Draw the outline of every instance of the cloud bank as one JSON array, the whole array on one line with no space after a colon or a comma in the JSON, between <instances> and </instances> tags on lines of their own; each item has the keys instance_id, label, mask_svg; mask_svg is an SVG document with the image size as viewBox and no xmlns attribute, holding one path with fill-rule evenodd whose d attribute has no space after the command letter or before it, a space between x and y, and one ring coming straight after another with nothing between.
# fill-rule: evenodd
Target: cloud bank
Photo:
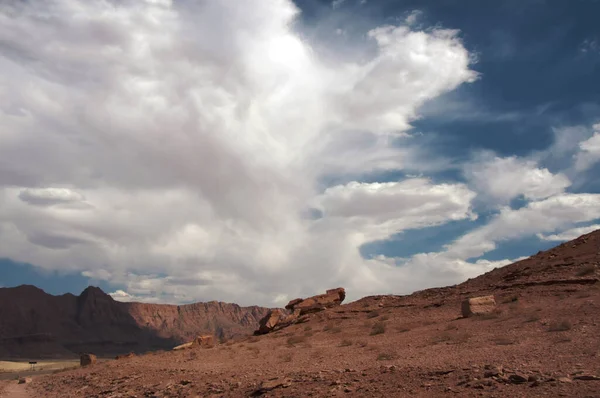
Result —
<instances>
[{"instance_id":1,"label":"cloud bank","mask_svg":"<svg viewBox=\"0 0 600 398\"><path fill-rule=\"evenodd\" d=\"M508 221L522 216L506 210L481 231L481 239L466 235L443 253L423 254L407 261L382 257L363 259L359 252L360 245L412 229L477 217L470 204L480 190L502 204L519 194L536 201L521 213L535 220L558 208L560 214L586 220L596 214L597 197L562 194L570 180L526 160L493 158L472 173L470 183L439 183L423 177L392 182L361 182L359 176L393 170L428 171L437 163L422 149L409 147L411 125L423 103L479 78L457 30L434 28L421 31L413 27L417 14L403 25L373 27L357 45L370 49L368 58L323 60L313 44L295 26L300 10L289 0L199 1L150 0L133 2L51 0L44 2L9 1L0 6L0 107L3 125L0 137L0 255L48 269L71 271L116 285L115 299L178 302L215 299L250 304L272 305L339 285L347 288L351 299L370 293L407 292L422 287L457 282L501 263L465 261L500 240L515 235L503 229ZM543 218L547 229L530 229L534 234L559 225L559 220ZM587 157L594 156L594 141L581 146ZM586 205L584 213L568 211L579 201ZM515 175L521 182L504 188ZM325 180L349 181L329 186Z\"/></svg>"}]
</instances>

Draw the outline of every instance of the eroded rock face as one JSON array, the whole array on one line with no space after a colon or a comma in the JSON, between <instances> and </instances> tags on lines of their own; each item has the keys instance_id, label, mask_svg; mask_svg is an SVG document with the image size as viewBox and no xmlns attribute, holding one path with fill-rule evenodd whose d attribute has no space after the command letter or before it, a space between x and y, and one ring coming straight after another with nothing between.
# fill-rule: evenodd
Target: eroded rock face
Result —
<instances>
[{"instance_id":1,"label":"eroded rock face","mask_svg":"<svg viewBox=\"0 0 600 398\"><path fill-rule=\"evenodd\" d=\"M276 309L269 311L265 317L259 322L259 329L255 331L255 335L266 334L286 327L295 323L299 323L306 320L306 315L308 314L322 311L326 309L340 305L345 298L345 288L328 289L325 294L315 296L304 299L299 298L290 301L285 308L293 312L289 314L280 309Z\"/></svg>"},{"instance_id":2,"label":"eroded rock face","mask_svg":"<svg viewBox=\"0 0 600 398\"><path fill-rule=\"evenodd\" d=\"M325 294L315 296L304 299L300 299L300 298L292 300L287 304L285 308L293 311L298 310L300 311L300 316L307 314L321 311L325 309L337 306L341 304L345 298L345 288L337 288L333 289L327 290Z\"/></svg>"},{"instance_id":3,"label":"eroded rock face","mask_svg":"<svg viewBox=\"0 0 600 398\"><path fill-rule=\"evenodd\" d=\"M95 364L97 362L97 358L96 355L87 353L85 354L81 354L80 357L80 366L87 366Z\"/></svg>"},{"instance_id":4,"label":"eroded rock face","mask_svg":"<svg viewBox=\"0 0 600 398\"><path fill-rule=\"evenodd\" d=\"M471 298L467 299L462 302L462 313L463 317L469 317L474 315L478 315L487 314L493 312L496 308L496 304L494 296L490 295L491 296L484 296Z\"/></svg>"}]
</instances>

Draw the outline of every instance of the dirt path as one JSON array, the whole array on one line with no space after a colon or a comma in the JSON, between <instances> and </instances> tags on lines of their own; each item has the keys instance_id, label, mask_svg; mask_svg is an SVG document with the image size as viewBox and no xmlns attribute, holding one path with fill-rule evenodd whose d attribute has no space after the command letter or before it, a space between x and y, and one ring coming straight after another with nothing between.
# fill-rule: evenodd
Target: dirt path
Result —
<instances>
[{"instance_id":1,"label":"dirt path","mask_svg":"<svg viewBox=\"0 0 600 398\"><path fill-rule=\"evenodd\" d=\"M15 382L4 385L4 389L0 390L0 398L30 398L29 394L26 390L26 384L18 384Z\"/></svg>"}]
</instances>

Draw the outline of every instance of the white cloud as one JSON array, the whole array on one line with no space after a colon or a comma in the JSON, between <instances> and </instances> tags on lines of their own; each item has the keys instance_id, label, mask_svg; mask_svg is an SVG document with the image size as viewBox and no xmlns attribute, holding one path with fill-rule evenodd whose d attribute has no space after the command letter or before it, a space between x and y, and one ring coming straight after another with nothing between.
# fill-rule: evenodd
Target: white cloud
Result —
<instances>
[{"instance_id":1,"label":"white cloud","mask_svg":"<svg viewBox=\"0 0 600 398\"><path fill-rule=\"evenodd\" d=\"M421 10L414 10L409 13L409 14L405 19L406 24L410 26L415 24L416 23L418 19L423 13Z\"/></svg>"},{"instance_id":2,"label":"white cloud","mask_svg":"<svg viewBox=\"0 0 600 398\"><path fill-rule=\"evenodd\" d=\"M85 201L83 195L66 188L47 188L43 189L25 189L20 192L19 198L23 201L33 205L44 206L59 204L62 204Z\"/></svg>"},{"instance_id":3,"label":"white cloud","mask_svg":"<svg viewBox=\"0 0 600 398\"><path fill-rule=\"evenodd\" d=\"M418 171L441 166L416 148L392 146L386 135L405 136L419 105L478 77L469 67L470 57L455 30L412 31L409 27L380 26L367 33L369 42L356 44L376 47L368 59L322 61L304 37L292 28L299 11L290 0L261 1L175 2L166 1L122 2L54 0L43 2L15 2L0 11L0 105L3 127L0 137L0 255L46 268L74 271L123 286L122 291L139 299L182 301L215 299L270 305L276 297L308 295L341 284L355 295L393 288L384 275L369 266L357 251L362 242L400 230L469 217L472 192L460 184L435 184L427 180L367 186L348 186L320 195L322 179L403 168ZM316 200L323 200L326 216L318 221L305 218L307 208ZM353 206L362 211L360 226L341 194L351 195ZM372 203L394 218L388 223L381 214L360 207ZM392 209L396 202L413 208Z\"/></svg>"},{"instance_id":4,"label":"white cloud","mask_svg":"<svg viewBox=\"0 0 600 398\"><path fill-rule=\"evenodd\" d=\"M600 218L600 194L561 194L539 201L530 203L525 207L515 210L506 207L486 225L469 232L448 246L446 252L456 258L467 259L480 256L496 248L497 242L554 231L559 228L564 228L582 222L588 222Z\"/></svg>"},{"instance_id":5,"label":"white cloud","mask_svg":"<svg viewBox=\"0 0 600 398\"><path fill-rule=\"evenodd\" d=\"M546 235L542 234L538 234L538 237L543 240L552 241L569 241L578 238L579 236L587 234L600 229L600 224L594 224L588 226L582 227L578 227L569 229L556 234Z\"/></svg>"},{"instance_id":6,"label":"white cloud","mask_svg":"<svg viewBox=\"0 0 600 398\"><path fill-rule=\"evenodd\" d=\"M346 1L344 0L333 0L331 4L333 9L336 9L342 6L342 4Z\"/></svg>"},{"instance_id":7,"label":"white cloud","mask_svg":"<svg viewBox=\"0 0 600 398\"><path fill-rule=\"evenodd\" d=\"M563 192L571 183L569 179L561 173L553 174L546 168L538 168L536 161L518 158L514 156L502 158L486 153L481 155L478 160L466 166L465 171L467 177L474 186L476 190L482 194L486 201L503 204L507 203L512 199L521 195L530 200L537 200L546 198Z\"/></svg>"},{"instance_id":8,"label":"white cloud","mask_svg":"<svg viewBox=\"0 0 600 398\"><path fill-rule=\"evenodd\" d=\"M575 169L578 171L586 170L599 161L600 161L600 124L593 125L594 132L593 136L586 140L579 143L579 152L575 156Z\"/></svg>"},{"instance_id":9,"label":"white cloud","mask_svg":"<svg viewBox=\"0 0 600 398\"><path fill-rule=\"evenodd\" d=\"M365 242L389 238L392 235L406 229L421 228L440 224L452 220L458 220L468 218L477 218L470 212L471 200L475 197L475 193L471 191L463 184L433 184L428 179L414 178L399 182L377 183L364 183L352 182L348 184L328 188L318 200L318 207L323 213L325 218L343 218L356 231L362 233Z\"/></svg>"}]
</instances>

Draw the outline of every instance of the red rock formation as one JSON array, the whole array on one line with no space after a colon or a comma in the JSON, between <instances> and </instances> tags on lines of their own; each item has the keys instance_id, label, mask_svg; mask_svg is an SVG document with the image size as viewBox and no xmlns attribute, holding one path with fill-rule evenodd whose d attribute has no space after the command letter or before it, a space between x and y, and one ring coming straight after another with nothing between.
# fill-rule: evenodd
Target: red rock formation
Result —
<instances>
[{"instance_id":1,"label":"red rock formation","mask_svg":"<svg viewBox=\"0 0 600 398\"><path fill-rule=\"evenodd\" d=\"M259 327L253 334L259 335L282 329L295 323L299 323L306 319L306 315L312 313L319 312L331 307L339 306L345 298L345 292L344 288L328 289L325 294L315 296L304 299L298 298L290 301L285 308L294 312L288 314L278 308L270 311L260 320Z\"/></svg>"},{"instance_id":2,"label":"red rock formation","mask_svg":"<svg viewBox=\"0 0 600 398\"><path fill-rule=\"evenodd\" d=\"M315 296L304 299L300 299L300 298L292 300L287 304L285 308L291 310L291 311L300 310L300 315L304 315L310 313L318 312L331 307L339 306L345 298L345 288L337 288L333 289L327 290L325 294Z\"/></svg>"},{"instance_id":3,"label":"red rock formation","mask_svg":"<svg viewBox=\"0 0 600 398\"><path fill-rule=\"evenodd\" d=\"M200 334L208 334L225 338L251 334L258 322L269 310L261 307L242 307L238 305L218 302L198 303L181 306L118 302L98 288L88 286L79 297L72 295L52 296L33 286L24 285L14 288L0 288L0 357L59 357L72 356L79 352L93 352L101 354L117 354L131 352L143 352L154 349L169 349L181 343L195 339Z\"/></svg>"}]
</instances>

